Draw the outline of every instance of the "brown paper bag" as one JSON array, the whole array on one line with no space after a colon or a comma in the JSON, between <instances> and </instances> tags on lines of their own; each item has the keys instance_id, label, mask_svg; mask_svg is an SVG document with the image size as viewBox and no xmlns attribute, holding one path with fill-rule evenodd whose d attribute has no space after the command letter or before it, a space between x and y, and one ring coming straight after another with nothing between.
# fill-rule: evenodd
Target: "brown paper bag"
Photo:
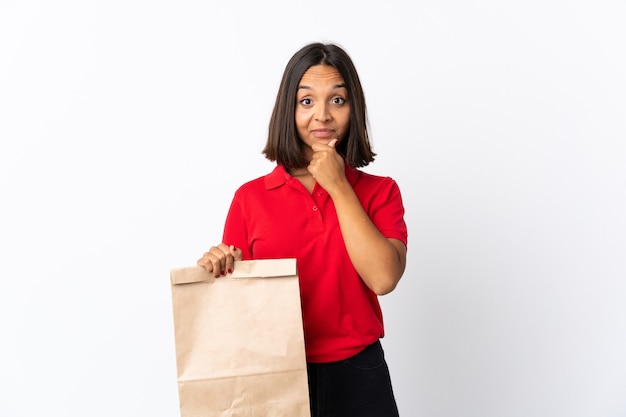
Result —
<instances>
[{"instance_id":1,"label":"brown paper bag","mask_svg":"<svg viewBox=\"0 0 626 417\"><path fill-rule=\"evenodd\" d=\"M181 417L310 417L307 375L299 287L295 258L272 260L236 261L233 274L215 279L205 269L196 266L172 269L171 276L178 386Z\"/></svg>"}]
</instances>

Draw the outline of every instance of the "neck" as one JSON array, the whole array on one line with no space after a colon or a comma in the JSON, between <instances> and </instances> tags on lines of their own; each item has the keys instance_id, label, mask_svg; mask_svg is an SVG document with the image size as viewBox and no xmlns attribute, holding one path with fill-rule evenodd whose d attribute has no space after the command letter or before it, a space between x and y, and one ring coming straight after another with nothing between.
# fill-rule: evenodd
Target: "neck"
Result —
<instances>
[{"instance_id":1,"label":"neck","mask_svg":"<svg viewBox=\"0 0 626 417\"><path fill-rule=\"evenodd\" d=\"M311 176L310 172L305 168L293 168L288 170L289 174L293 177L302 177Z\"/></svg>"}]
</instances>

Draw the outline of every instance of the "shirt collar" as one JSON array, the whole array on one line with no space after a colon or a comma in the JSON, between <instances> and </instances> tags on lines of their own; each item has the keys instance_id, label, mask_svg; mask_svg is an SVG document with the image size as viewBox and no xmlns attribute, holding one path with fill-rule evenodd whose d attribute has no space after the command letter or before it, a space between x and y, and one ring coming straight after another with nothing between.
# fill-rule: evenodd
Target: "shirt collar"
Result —
<instances>
[{"instance_id":1,"label":"shirt collar","mask_svg":"<svg viewBox=\"0 0 626 417\"><path fill-rule=\"evenodd\" d=\"M289 173L286 170L283 165L277 165L273 170L273 171L265 176L265 185L268 190L276 188L286 183L290 177Z\"/></svg>"},{"instance_id":2,"label":"shirt collar","mask_svg":"<svg viewBox=\"0 0 626 417\"><path fill-rule=\"evenodd\" d=\"M277 165L270 173L265 176L265 185L267 190L273 189L285 184L291 179L293 178L286 170L283 165ZM351 167L346 164L345 167L345 173L346 177L351 185L355 184L358 178L359 172L357 169Z\"/></svg>"}]
</instances>

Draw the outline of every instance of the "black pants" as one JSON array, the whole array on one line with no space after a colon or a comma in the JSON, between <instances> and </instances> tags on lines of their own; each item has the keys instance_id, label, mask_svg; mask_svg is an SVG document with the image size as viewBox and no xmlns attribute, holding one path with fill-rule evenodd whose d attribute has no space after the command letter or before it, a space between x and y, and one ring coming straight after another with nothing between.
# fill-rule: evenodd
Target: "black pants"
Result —
<instances>
[{"instance_id":1,"label":"black pants","mask_svg":"<svg viewBox=\"0 0 626 417\"><path fill-rule=\"evenodd\" d=\"M307 364L308 372L311 411L311 417L398 417L398 412L393 392L388 368L380 341L377 341L353 357L342 361L327 363L311 363Z\"/></svg>"}]
</instances>

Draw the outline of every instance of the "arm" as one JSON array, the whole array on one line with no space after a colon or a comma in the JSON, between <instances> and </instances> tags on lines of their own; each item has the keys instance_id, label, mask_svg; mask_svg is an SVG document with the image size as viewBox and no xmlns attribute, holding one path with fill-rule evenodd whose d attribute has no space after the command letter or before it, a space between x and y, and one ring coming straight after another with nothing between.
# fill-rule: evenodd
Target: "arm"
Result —
<instances>
[{"instance_id":1,"label":"arm","mask_svg":"<svg viewBox=\"0 0 626 417\"><path fill-rule=\"evenodd\" d=\"M309 169L318 183L328 192L332 199L336 209L342 235L350 258L355 268L367 286L378 295L386 294L394 290L404 271L406 263L406 247L402 242L396 239L388 239L376 228L363 208L354 191L345 176L344 162L340 155L334 150L334 142L329 145L314 145L314 154Z\"/></svg>"},{"instance_id":2,"label":"arm","mask_svg":"<svg viewBox=\"0 0 626 417\"><path fill-rule=\"evenodd\" d=\"M368 287L378 295L386 294L394 290L404 271L406 263L406 248L402 242L396 239L388 239L384 237L371 221L361 205L350 184L346 182L329 193L332 198L336 208L340 226L346 247L353 265Z\"/></svg>"}]
</instances>

